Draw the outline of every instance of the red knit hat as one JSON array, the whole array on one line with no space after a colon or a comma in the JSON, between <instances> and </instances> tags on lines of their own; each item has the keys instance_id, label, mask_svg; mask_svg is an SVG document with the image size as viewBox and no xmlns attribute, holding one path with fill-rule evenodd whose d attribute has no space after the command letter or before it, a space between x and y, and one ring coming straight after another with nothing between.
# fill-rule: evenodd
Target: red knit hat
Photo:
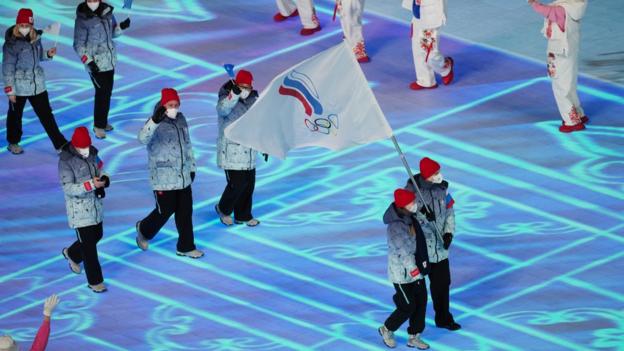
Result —
<instances>
[{"instance_id":1,"label":"red knit hat","mask_svg":"<svg viewBox=\"0 0 624 351\"><path fill-rule=\"evenodd\" d=\"M414 201L416 198L416 194L408 190L401 188L395 190L394 195L394 202L397 207L402 208Z\"/></svg>"},{"instance_id":2,"label":"red knit hat","mask_svg":"<svg viewBox=\"0 0 624 351\"><path fill-rule=\"evenodd\" d=\"M76 128L72 136L71 143L75 148L86 148L90 146L91 146L92 142L87 128L83 126L81 127Z\"/></svg>"},{"instance_id":3,"label":"red knit hat","mask_svg":"<svg viewBox=\"0 0 624 351\"><path fill-rule=\"evenodd\" d=\"M420 173L423 179L427 179L433 175L440 170L440 165L435 161L427 157L424 158L420 160Z\"/></svg>"},{"instance_id":4,"label":"red knit hat","mask_svg":"<svg viewBox=\"0 0 624 351\"><path fill-rule=\"evenodd\" d=\"M16 24L34 24L34 18L33 11L27 8L23 8L18 11L18 12L16 20Z\"/></svg>"},{"instance_id":5,"label":"red knit hat","mask_svg":"<svg viewBox=\"0 0 624 351\"><path fill-rule=\"evenodd\" d=\"M176 102L180 103L180 99L176 90L172 88L163 88L161 92L161 105L164 106L169 102L173 100L178 101Z\"/></svg>"},{"instance_id":6,"label":"red knit hat","mask_svg":"<svg viewBox=\"0 0 624 351\"><path fill-rule=\"evenodd\" d=\"M240 85L244 84L247 85L252 86L253 79L253 75L248 71L244 70L240 70L237 74L235 80L236 84Z\"/></svg>"}]
</instances>

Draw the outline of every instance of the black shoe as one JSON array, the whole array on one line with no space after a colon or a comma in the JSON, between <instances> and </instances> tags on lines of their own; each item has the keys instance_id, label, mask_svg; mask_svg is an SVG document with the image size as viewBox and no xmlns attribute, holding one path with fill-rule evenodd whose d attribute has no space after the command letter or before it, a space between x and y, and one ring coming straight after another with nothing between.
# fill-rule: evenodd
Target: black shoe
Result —
<instances>
[{"instance_id":1,"label":"black shoe","mask_svg":"<svg viewBox=\"0 0 624 351\"><path fill-rule=\"evenodd\" d=\"M440 324L436 323L436 327L441 328L447 329L451 331L455 331L461 329L461 325L457 323L454 321L451 322L447 324Z\"/></svg>"}]
</instances>

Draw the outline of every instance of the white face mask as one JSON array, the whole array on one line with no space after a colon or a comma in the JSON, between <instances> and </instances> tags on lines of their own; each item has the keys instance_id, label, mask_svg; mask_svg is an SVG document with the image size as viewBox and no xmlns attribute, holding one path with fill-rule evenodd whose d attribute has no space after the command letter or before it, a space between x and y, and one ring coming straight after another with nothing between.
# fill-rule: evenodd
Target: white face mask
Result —
<instances>
[{"instance_id":1,"label":"white face mask","mask_svg":"<svg viewBox=\"0 0 624 351\"><path fill-rule=\"evenodd\" d=\"M80 155L84 158L88 158L90 153L90 148L88 147L86 148L76 148L76 149Z\"/></svg>"},{"instance_id":2,"label":"white face mask","mask_svg":"<svg viewBox=\"0 0 624 351\"><path fill-rule=\"evenodd\" d=\"M24 37L28 35L30 33L31 29L28 27L19 27L18 29L19 33L23 35Z\"/></svg>"},{"instance_id":3,"label":"white face mask","mask_svg":"<svg viewBox=\"0 0 624 351\"><path fill-rule=\"evenodd\" d=\"M168 117L172 119L175 119L177 116L179 109L173 108L168 108L166 111L167 118Z\"/></svg>"},{"instance_id":4,"label":"white face mask","mask_svg":"<svg viewBox=\"0 0 624 351\"><path fill-rule=\"evenodd\" d=\"M241 89L241 91L240 98L245 99L250 95L251 91L252 90L246 89Z\"/></svg>"},{"instance_id":5,"label":"white face mask","mask_svg":"<svg viewBox=\"0 0 624 351\"><path fill-rule=\"evenodd\" d=\"M414 204L406 206L405 209L412 213L416 213L417 211L417 206L414 202Z\"/></svg>"},{"instance_id":6,"label":"white face mask","mask_svg":"<svg viewBox=\"0 0 624 351\"><path fill-rule=\"evenodd\" d=\"M99 6L100 6L100 2L99 1L97 2L87 2L87 6L89 7L91 11L96 11Z\"/></svg>"},{"instance_id":7,"label":"white face mask","mask_svg":"<svg viewBox=\"0 0 624 351\"><path fill-rule=\"evenodd\" d=\"M436 175L431 177L430 180L433 183L439 184L440 183L443 181L443 177L441 173L439 173Z\"/></svg>"}]
</instances>

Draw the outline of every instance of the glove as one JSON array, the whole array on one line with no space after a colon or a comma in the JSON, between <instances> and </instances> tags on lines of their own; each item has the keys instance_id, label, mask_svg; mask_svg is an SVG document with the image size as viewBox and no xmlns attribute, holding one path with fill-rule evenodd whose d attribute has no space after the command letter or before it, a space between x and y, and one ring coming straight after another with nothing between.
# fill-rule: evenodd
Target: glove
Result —
<instances>
[{"instance_id":1,"label":"glove","mask_svg":"<svg viewBox=\"0 0 624 351\"><path fill-rule=\"evenodd\" d=\"M52 312L59 302L60 299L57 295L53 294L45 300L44 304L44 308L43 315L47 317L51 317Z\"/></svg>"},{"instance_id":2,"label":"glove","mask_svg":"<svg viewBox=\"0 0 624 351\"><path fill-rule=\"evenodd\" d=\"M266 153L261 154L263 155L265 162L268 162L269 155Z\"/></svg>"},{"instance_id":3,"label":"glove","mask_svg":"<svg viewBox=\"0 0 624 351\"><path fill-rule=\"evenodd\" d=\"M94 192L96 196L98 199L102 199L105 198L105 192L104 188L96 188Z\"/></svg>"},{"instance_id":4,"label":"glove","mask_svg":"<svg viewBox=\"0 0 624 351\"><path fill-rule=\"evenodd\" d=\"M448 250L452 241L453 237L452 233L445 233L443 236L443 246L445 250Z\"/></svg>"},{"instance_id":5,"label":"glove","mask_svg":"<svg viewBox=\"0 0 624 351\"><path fill-rule=\"evenodd\" d=\"M101 181L105 182L105 186L103 187L108 188L110 185L110 179L107 175L103 175L99 177L100 181Z\"/></svg>"},{"instance_id":6,"label":"glove","mask_svg":"<svg viewBox=\"0 0 624 351\"><path fill-rule=\"evenodd\" d=\"M100 70L95 61L92 61L88 63L88 67L91 73L95 74L100 72Z\"/></svg>"},{"instance_id":7,"label":"glove","mask_svg":"<svg viewBox=\"0 0 624 351\"><path fill-rule=\"evenodd\" d=\"M124 30L128 28L129 27L131 22L130 18L126 18L125 20L119 23L119 25L120 29Z\"/></svg>"},{"instance_id":8,"label":"glove","mask_svg":"<svg viewBox=\"0 0 624 351\"><path fill-rule=\"evenodd\" d=\"M429 222L433 222L436 220L435 215L435 214L427 209L427 207L423 206L420 211L427 219Z\"/></svg>"},{"instance_id":9,"label":"glove","mask_svg":"<svg viewBox=\"0 0 624 351\"><path fill-rule=\"evenodd\" d=\"M232 89L231 89L234 94L239 95L241 94L241 89L237 86L239 85L233 84L232 85Z\"/></svg>"},{"instance_id":10,"label":"glove","mask_svg":"<svg viewBox=\"0 0 624 351\"><path fill-rule=\"evenodd\" d=\"M193 182L195 178L196 172L192 172L190 173L191 179L192 183Z\"/></svg>"},{"instance_id":11,"label":"glove","mask_svg":"<svg viewBox=\"0 0 624 351\"><path fill-rule=\"evenodd\" d=\"M154 113L151 118L153 122L157 124L161 122L162 122L165 117L166 108L163 106L159 106Z\"/></svg>"}]
</instances>

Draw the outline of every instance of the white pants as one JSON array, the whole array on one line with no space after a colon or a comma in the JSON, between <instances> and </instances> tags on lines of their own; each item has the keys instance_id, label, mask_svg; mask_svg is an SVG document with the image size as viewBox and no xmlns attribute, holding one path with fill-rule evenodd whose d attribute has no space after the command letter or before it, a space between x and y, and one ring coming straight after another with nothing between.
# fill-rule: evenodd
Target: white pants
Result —
<instances>
[{"instance_id":1,"label":"white pants","mask_svg":"<svg viewBox=\"0 0 624 351\"><path fill-rule=\"evenodd\" d=\"M313 0L276 0L278 11L284 16L288 16L292 14L295 10L298 10L299 16L303 27L308 29L312 28L316 28L320 23L316 15L314 7Z\"/></svg>"},{"instance_id":2,"label":"white pants","mask_svg":"<svg viewBox=\"0 0 624 351\"><path fill-rule=\"evenodd\" d=\"M415 25L413 20L411 34L412 50L417 80L417 84L424 87L430 87L436 84L435 77L435 73L445 76L450 73L450 66L446 65L445 57L439 52L439 34L437 28L431 29L420 29Z\"/></svg>"},{"instance_id":3,"label":"white pants","mask_svg":"<svg viewBox=\"0 0 624 351\"><path fill-rule=\"evenodd\" d=\"M548 73L552 81L552 87L555 99L562 119L565 125L575 125L581 122L580 118L585 115L580 103L577 93L578 59L578 55L576 51L573 54L566 56L558 54L548 53Z\"/></svg>"},{"instance_id":4,"label":"white pants","mask_svg":"<svg viewBox=\"0 0 624 351\"><path fill-rule=\"evenodd\" d=\"M337 0L338 8L338 12L340 16L340 20L345 39L350 47L351 47L357 58L359 58L367 56L364 45L364 41L362 29L362 15L364 8L364 4L365 0Z\"/></svg>"}]
</instances>

